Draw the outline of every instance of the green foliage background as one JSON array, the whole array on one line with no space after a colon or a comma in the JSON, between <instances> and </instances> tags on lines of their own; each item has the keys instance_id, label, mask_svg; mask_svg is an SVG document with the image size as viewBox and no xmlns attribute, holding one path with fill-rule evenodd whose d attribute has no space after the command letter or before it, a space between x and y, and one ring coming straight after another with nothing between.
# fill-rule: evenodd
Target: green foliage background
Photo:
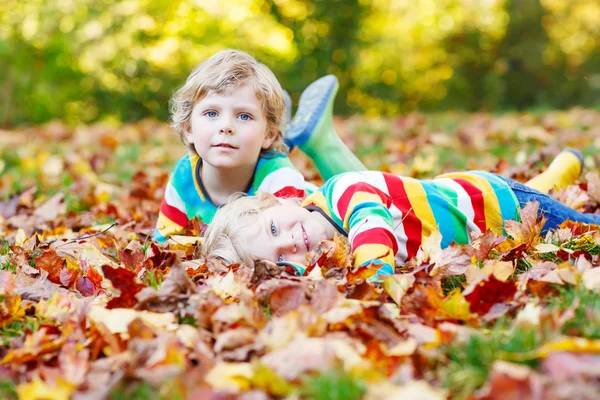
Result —
<instances>
[{"instance_id":1,"label":"green foliage background","mask_svg":"<svg viewBox=\"0 0 600 400\"><path fill-rule=\"evenodd\" d=\"M228 0L2 0L0 10L0 125L9 126L24 123L39 123L57 118L72 123L109 119L129 121L151 116L167 120L169 96L186 78L196 64L220 49L232 47L247 51L272 68L284 86L296 100L304 87L317 77L330 73L337 75L341 83L337 113L361 112L371 116L390 115L417 109L428 111L459 109L471 111L543 108L565 108L577 105L597 105L600 92L600 5L597 0Z\"/></svg>"}]
</instances>

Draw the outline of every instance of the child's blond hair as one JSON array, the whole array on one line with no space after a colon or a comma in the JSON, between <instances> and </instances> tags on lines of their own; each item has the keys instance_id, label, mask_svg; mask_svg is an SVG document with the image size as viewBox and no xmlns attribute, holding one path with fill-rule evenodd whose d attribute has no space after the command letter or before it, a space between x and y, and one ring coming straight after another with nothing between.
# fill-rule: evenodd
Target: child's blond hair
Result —
<instances>
[{"instance_id":1,"label":"child's blond hair","mask_svg":"<svg viewBox=\"0 0 600 400\"><path fill-rule=\"evenodd\" d=\"M197 66L187 79L185 84L177 90L171 100L172 125L179 135L182 141L191 151L195 152L194 146L187 142L185 133L191 128L191 115L195 104L211 92L224 93L245 83L253 84L257 98L263 103L263 111L267 120L268 135L276 133L276 139L268 149L263 150L264 153L273 152L288 152L283 140L281 131L284 120L285 104L282 87L273 73L269 68L249 55L241 51L229 49L218 52Z\"/></svg>"},{"instance_id":2,"label":"child's blond hair","mask_svg":"<svg viewBox=\"0 0 600 400\"><path fill-rule=\"evenodd\" d=\"M206 257L219 259L226 265L243 264L251 268L254 267L255 258L248 248L245 238L240 232L257 222L262 212L285 202L292 202L298 206L301 199L280 199L269 193L261 192L254 196L247 196L240 194L233 195L229 203L220 208L216 213L205 234L202 246L202 252Z\"/></svg>"}]
</instances>

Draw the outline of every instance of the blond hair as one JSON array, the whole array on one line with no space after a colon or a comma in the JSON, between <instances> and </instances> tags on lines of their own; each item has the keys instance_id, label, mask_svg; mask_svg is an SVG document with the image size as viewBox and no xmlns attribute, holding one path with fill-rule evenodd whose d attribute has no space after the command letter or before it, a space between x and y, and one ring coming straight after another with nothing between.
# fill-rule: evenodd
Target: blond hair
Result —
<instances>
[{"instance_id":1,"label":"blond hair","mask_svg":"<svg viewBox=\"0 0 600 400\"><path fill-rule=\"evenodd\" d=\"M259 219L261 212L286 202L292 202L298 206L302 199L280 199L269 193L261 192L254 196L247 196L241 193L232 196L229 203L220 208L216 213L205 234L202 246L202 252L206 257L219 259L226 265L243 264L251 268L254 267L255 258L247 246L246 239L241 233L244 229L255 224Z\"/></svg>"},{"instance_id":2,"label":"blond hair","mask_svg":"<svg viewBox=\"0 0 600 400\"><path fill-rule=\"evenodd\" d=\"M177 131L182 141L191 151L195 152L194 146L187 142L185 133L191 128L191 114L196 103L212 92L222 94L245 83L253 84L257 98L263 103L263 111L267 121L267 128L269 133L276 132L276 138L272 145L260 153L287 153L287 148L283 141L281 130L284 120L285 104L282 87L273 73L269 68L249 55L241 51L229 49L218 52L197 66L187 79L185 84L177 90L170 102L171 112L171 126Z\"/></svg>"}]
</instances>

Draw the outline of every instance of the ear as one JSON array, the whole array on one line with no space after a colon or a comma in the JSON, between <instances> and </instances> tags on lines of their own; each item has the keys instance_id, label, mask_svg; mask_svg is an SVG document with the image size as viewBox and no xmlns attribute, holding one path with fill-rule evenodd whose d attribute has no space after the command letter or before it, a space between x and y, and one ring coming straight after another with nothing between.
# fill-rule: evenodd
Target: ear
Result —
<instances>
[{"instance_id":1,"label":"ear","mask_svg":"<svg viewBox=\"0 0 600 400\"><path fill-rule=\"evenodd\" d=\"M188 120L183 123L182 122L182 127L185 139L186 139L189 144L193 144L193 138L190 121Z\"/></svg>"},{"instance_id":2,"label":"ear","mask_svg":"<svg viewBox=\"0 0 600 400\"><path fill-rule=\"evenodd\" d=\"M277 135L278 137L280 131L275 129L272 129L268 130L263 141L261 148L264 149L268 149L273 143L277 138Z\"/></svg>"}]
</instances>

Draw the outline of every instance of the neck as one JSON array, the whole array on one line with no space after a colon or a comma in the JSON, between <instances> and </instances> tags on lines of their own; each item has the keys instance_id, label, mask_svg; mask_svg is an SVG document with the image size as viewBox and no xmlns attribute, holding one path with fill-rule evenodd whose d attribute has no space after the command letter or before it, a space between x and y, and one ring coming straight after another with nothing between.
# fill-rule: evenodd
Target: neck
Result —
<instances>
[{"instance_id":1,"label":"neck","mask_svg":"<svg viewBox=\"0 0 600 400\"><path fill-rule=\"evenodd\" d=\"M201 169L200 173L203 186L210 197L217 206L228 202L231 195L240 192L245 192L254 173L255 164L250 168L243 166L229 169L215 168L207 163L203 163Z\"/></svg>"},{"instance_id":2,"label":"neck","mask_svg":"<svg viewBox=\"0 0 600 400\"><path fill-rule=\"evenodd\" d=\"M315 211L311 211L311 216L317 221L324 227L326 231L327 237L332 238L334 238L336 230L335 228L329 220L323 215L319 212Z\"/></svg>"}]
</instances>

